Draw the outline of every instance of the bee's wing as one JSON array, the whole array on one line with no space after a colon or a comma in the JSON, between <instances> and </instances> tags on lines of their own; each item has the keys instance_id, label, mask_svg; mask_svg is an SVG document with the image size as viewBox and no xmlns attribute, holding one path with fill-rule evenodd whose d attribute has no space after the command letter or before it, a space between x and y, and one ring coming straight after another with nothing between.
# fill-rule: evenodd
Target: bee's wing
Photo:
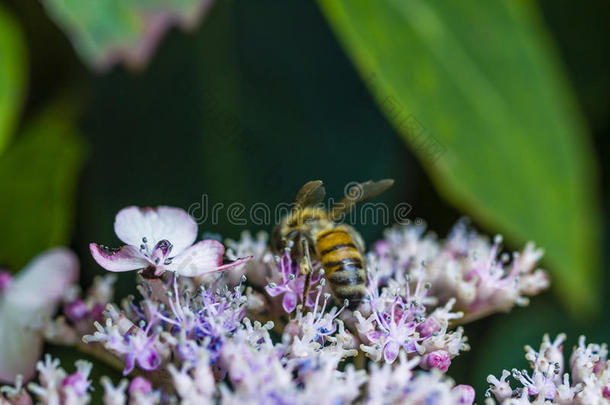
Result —
<instances>
[{"instance_id":1,"label":"bee's wing","mask_svg":"<svg viewBox=\"0 0 610 405\"><path fill-rule=\"evenodd\" d=\"M315 181L310 181L305 184L301 188L298 192L295 198L295 204L297 208L302 208L308 206L312 206L317 204L321 202L324 198L326 193L321 180L313 180Z\"/></svg>"},{"instance_id":2,"label":"bee's wing","mask_svg":"<svg viewBox=\"0 0 610 405\"><path fill-rule=\"evenodd\" d=\"M333 220L338 220L343 215L348 212L357 204L373 198L390 188L394 183L394 179L384 179L374 182L369 180L363 183L360 183L353 186L348 190L345 197L343 198L333 206L330 212L330 218Z\"/></svg>"},{"instance_id":3,"label":"bee's wing","mask_svg":"<svg viewBox=\"0 0 610 405\"><path fill-rule=\"evenodd\" d=\"M78 274L78 261L75 255L66 249L56 248L41 254L16 276L12 283L0 298L0 356L0 381L13 382L16 375L21 374L27 379L34 374L36 360L39 358L42 348L42 337L40 332L35 330L39 325L41 318L52 315L56 309L62 295L68 286L77 280Z\"/></svg>"}]
</instances>

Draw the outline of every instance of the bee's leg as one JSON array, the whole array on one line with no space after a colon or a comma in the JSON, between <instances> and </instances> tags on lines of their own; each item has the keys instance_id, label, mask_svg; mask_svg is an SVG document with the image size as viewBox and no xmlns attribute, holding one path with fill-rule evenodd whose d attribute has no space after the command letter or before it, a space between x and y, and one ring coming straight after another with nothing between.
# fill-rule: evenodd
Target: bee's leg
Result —
<instances>
[{"instance_id":1,"label":"bee's leg","mask_svg":"<svg viewBox=\"0 0 610 405\"><path fill-rule=\"evenodd\" d=\"M308 298L311 282L311 275L313 270L310 257L309 244L307 238L301 238L301 246L303 255L300 264L300 272L306 276L304 286L302 300L303 304L303 308L305 308L307 303L307 296Z\"/></svg>"}]
</instances>

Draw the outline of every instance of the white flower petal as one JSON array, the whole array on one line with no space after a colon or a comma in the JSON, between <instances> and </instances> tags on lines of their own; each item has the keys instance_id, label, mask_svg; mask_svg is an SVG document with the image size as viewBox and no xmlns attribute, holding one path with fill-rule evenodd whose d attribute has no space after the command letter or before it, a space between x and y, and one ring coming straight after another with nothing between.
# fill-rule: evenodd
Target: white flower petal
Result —
<instances>
[{"instance_id":1,"label":"white flower petal","mask_svg":"<svg viewBox=\"0 0 610 405\"><path fill-rule=\"evenodd\" d=\"M144 256L137 247L130 245L126 245L115 252L109 252L94 243L90 243L90 251L94 259L100 266L109 271L118 272L137 270L146 268L150 263Z\"/></svg>"},{"instance_id":2,"label":"white flower petal","mask_svg":"<svg viewBox=\"0 0 610 405\"><path fill-rule=\"evenodd\" d=\"M204 274L226 270L235 267L244 263L252 258L251 256L223 265L224 246L219 242L215 240L205 240L197 243L178 256L173 258L171 263L165 266L165 270L174 271L183 276L192 277L200 276Z\"/></svg>"},{"instance_id":3,"label":"white flower petal","mask_svg":"<svg viewBox=\"0 0 610 405\"><path fill-rule=\"evenodd\" d=\"M32 378L35 372L35 365L41 354L42 348L42 337L40 333L29 329L30 324L36 321L38 312L31 309L24 309L13 305L0 297L0 382L14 383L15 377L19 374L23 375L26 380Z\"/></svg>"},{"instance_id":4,"label":"white flower petal","mask_svg":"<svg viewBox=\"0 0 610 405\"><path fill-rule=\"evenodd\" d=\"M16 375L21 374L27 379L33 376L36 362L40 355L42 347L42 338L39 332L32 331L32 327L43 317L52 315L56 310L61 297L69 285L77 281L79 265L76 256L69 250L62 248L55 248L40 254L27 265L14 279L10 286L0 298L0 381L13 382Z\"/></svg>"},{"instance_id":5,"label":"white flower petal","mask_svg":"<svg viewBox=\"0 0 610 405\"><path fill-rule=\"evenodd\" d=\"M115 232L122 241L129 245L140 246L144 237L146 238L148 247L152 250L158 242L164 239L168 240L173 246L172 254L177 255L193 244L197 235L197 225L193 218L185 211L178 208L163 206L155 208L141 208L133 206L122 209L116 216L114 226Z\"/></svg>"},{"instance_id":6,"label":"white flower petal","mask_svg":"<svg viewBox=\"0 0 610 405\"><path fill-rule=\"evenodd\" d=\"M78 280L79 266L78 259L74 253L64 248L54 248L38 255L15 277L4 298L13 305L17 305L23 308L31 308L44 310L44 315L49 315L55 311L54 303L59 300L68 286Z\"/></svg>"}]
</instances>

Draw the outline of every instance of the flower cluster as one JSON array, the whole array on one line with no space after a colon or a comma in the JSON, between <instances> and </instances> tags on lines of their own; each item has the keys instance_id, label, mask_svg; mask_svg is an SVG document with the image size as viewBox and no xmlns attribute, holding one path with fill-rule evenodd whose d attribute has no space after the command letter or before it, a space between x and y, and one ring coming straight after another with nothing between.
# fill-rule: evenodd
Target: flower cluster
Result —
<instances>
[{"instance_id":1,"label":"flower cluster","mask_svg":"<svg viewBox=\"0 0 610 405\"><path fill-rule=\"evenodd\" d=\"M505 369L499 379L490 374L487 381L491 384L487 394L494 397L500 404L523 404L538 403L571 404L610 404L610 363L606 344L586 344L584 335L579 338L578 345L574 348L567 364L564 361L563 348L562 344L567 336L560 334L553 342L546 334L538 351L526 345L526 359L530 362L531 371L514 369L510 372ZM512 375L517 387L512 387L509 380ZM494 400L490 398L487 402L494 404Z\"/></svg>"},{"instance_id":2,"label":"flower cluster","mask_svg":"<svg viewBox=\"0 0 610 405\"><path fill-rule=\"evenodd\" d=\"M443 307L438 307L431 311L424 305L431 302L428 296L431 285L419 279L412 289L409 275L403 276L402 280L397 279L395 275L382 281L383 272L379 271L371 256L368 280L368 294L366 302L354 314L356 328L362 341L361 348L369 357L376 361L380 361L382 357L386 363L393 363L402 349L410 358L414 355L422 356L420 366L425 369L434 368L444 372L448 369L452 358L458 355L460 351L469 349L461 327L454 331L449 330L451 320L461 318L463 314L459 312L450 312L455 300L451 300ZM383 281L385 286L379 287Z\"/></svg>"},{"instance_id":3,"label":"flower cluster","mask_svg":"<svg viewBox=\"0 0 610 405\"><path fill-rule=\"evenodd\" d=\"M141 209L130 206L116 215L115 232L126 245L116 250L93 243L90 247L94 259L109 272L137 270L139 299L129 295L118 304L113 300L114 275L98 278L83 295L77 287L62 287L63 293L54 295L55 305L63 299L63 311L58 317L41 321L40 332L50 342L72 346L121 370L124 378L113 382L108 376L101 380L103 402L108 405L181 403L264 404L343 404L352 403L473 404L475 391L468 385L456 385L445 374L455 357L469 348L463 329L455 324L524 303L524 296L536 293L548 283L544 272L534 269L541 252L528 248L509 263L500 252L499 240L491 244L460 224L442 245L420 227L393 228L366 256L366 294L356 309L336 300L319 262L307 273L289 250L277 255L271 252L266 234L243 234L241 239L226 241L227 249L214 239L196 242L197 225L183 210L167 207ZM0 404L29 404L34 398L43 404L86 404L92 402L91 364L80 360L70 375L48 356L37 364L38 380L24 387L20 377L0 391ZM10 277L0 278L0 296L13 288ZM596 378L601 379L600 369L594 367Z\"/></svg>"},{"instance_id":4,"label":"flower cluster","mask_svg":"<svg viewBox=\"0 0 610 405\"><path fill-rule=\"evenodd\" d=\"M94 322L102 322L104 318L104 311L107 305L112 301L114 293L114 284L116 280L116 275L108 275L101 277L96 277L92 285L85 294L81 294L80 289L77 285L73 285L65 291L62 297L63 303L63 307L62 314L53 319L49 319L44 323L43 330L46 340L55 344L66 345L77 345L81 344L82 337L87 334L92 333L94 329Z\"/></svg>"},{"instance_id":5,"label":"flower cluster","mask_svg":"<svg viewBox=\"0 0 610 405\"><path fill-rule=\"evenodd\" d=\"M425 234L425 225L416 225L387 229L384 239L376 243L371 254L377 259L379 268L388 273L387 277L394 273L399 278L407 274L412 276L414 280L422 280L431 284L431 289L429 294L437 299L440 306L454 299L456 309L465 313L460 322L468 322L497 312L510 310L514 305L527 305L529 296L537 294L549 286L548 274L536 266L544 251L536 249L532 243L528 243L523 251L510 254L501 250L502 237L497 235L491 243L488 239L469 228L466 220L461 220L456 224L446 240L440 243L433 233Z\"/></svg>"},{"instance_id":6,"label":"flower cluster","mask_svg":"<svg viewBox=\"0 0 610 405\"><path fill-rule=\"evenodd\" d=\"M365 403L374 404L473 404L475 397L475 391L471 386L465 385L454 386L452 382L441 373L437 371L416 374L413 370L419 362L417 358L407 362L404 355L400 355L400 360L397 366L393 367L387 363L380 367L376 364L372 364L369 380L367 386L367 398Z\"/></svg>"}]
</instances>

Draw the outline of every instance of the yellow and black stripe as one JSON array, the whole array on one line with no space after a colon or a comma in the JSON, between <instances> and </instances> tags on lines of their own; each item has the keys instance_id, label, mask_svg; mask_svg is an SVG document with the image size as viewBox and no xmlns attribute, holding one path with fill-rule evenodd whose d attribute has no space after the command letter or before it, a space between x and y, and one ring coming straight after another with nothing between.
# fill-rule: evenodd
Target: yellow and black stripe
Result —
<instances>
[{"instance_id":1,"label":"yellow and black stripe","mask_svg":"<svg viewBox=\"0 0 610 405\"><path fill-rule=\"evenodd\" d=\"M349 308L356 308L365 294L365 287L366 277L364 260L362 254L358 249L355 242L350 234L346 231L340 228L322 232L317 236L316 245L317 254L325 271L325 275L335 296L340 302L346 299L349 300Z\"/></svg>"}]
</instances>

